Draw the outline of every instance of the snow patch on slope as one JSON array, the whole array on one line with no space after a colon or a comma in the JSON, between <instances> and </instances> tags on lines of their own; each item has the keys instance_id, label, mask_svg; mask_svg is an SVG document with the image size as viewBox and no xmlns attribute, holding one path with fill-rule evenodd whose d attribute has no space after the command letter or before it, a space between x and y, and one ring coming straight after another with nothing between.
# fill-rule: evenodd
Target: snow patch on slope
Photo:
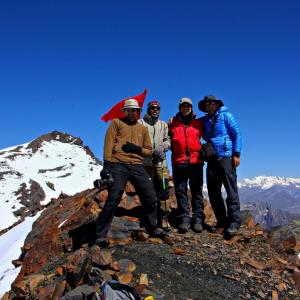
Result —
<instances>
[{"instance_id":1,"label":"snow patch on slope","mask_svg":"<svg viewBox=\"0 0 300 300\"><path fill-rule=\"evenodd\" d=\"M39 217L40 213L39 212L36 216L27 218L24 222L16 226L0 237L0 298L9 290L12 283L15 279L19 272L21 267L15 268L11 260L18 259L21 253L21 248L24 244L27 235L31 230L33 222Z\"/></svg>"}]
</instances>

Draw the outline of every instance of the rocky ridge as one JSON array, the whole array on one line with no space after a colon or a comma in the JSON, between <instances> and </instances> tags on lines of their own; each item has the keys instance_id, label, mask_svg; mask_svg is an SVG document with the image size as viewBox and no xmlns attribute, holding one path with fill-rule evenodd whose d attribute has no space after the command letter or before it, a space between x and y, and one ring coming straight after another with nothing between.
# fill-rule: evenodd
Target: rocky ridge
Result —
<instances>
[{"instance_id":1,"label":"rocky ridge","mask_svg":"<svg viewBox=\"0 0 300 300\"><path fill-rule=\"evenodd\" d=\"M71 295L89 291L91 299L95 299L101 292L101 282L113 278L135 287L141 297L153 294L155 299L298 299L300 283L300 261L298 255L300 251L300 222L295 222L289 226L276 228L269 232L263 231L260 225L256 224L249 213L243 211L243 224L239 234L230 240L225 240L221 232L215 233L203 231L200 235L191 231L184 235L179 235L175 229L163 240L151 238L139 227L139 219L142 210L138 199L132 188L128 185L108 235L112 246L106 250L94 245L96 219L107 197L107 190L87 190L71 197L63 196L55 200L42 213L35 223L22 248L22 255L13 262L17 266L21 266L21 271L12 285L11 291L5 295L2 299L56 299L63 297L70 299ZM205 209L208 225L215 222L210 206L206 202ZM172 208L177 208L172 189Z\"/></svg>"}]
</instances>

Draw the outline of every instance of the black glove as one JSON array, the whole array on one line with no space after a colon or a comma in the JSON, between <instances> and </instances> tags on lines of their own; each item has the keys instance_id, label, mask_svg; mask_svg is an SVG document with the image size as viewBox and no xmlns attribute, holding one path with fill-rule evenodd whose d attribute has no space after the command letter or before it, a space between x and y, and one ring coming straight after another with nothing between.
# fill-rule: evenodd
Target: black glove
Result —
<instances>
[{"instance_id":1,"label":"black glove","mask_svg":"<svg viewBox=\"0 0 300 300\"><path fill-rule=\"evenodd\" d=\"M111 162L110 162L106 160L104 160L103 168L102 169L100 173L101 178L103 177L107 177L107 174L110 173L111 170L110 166L111 168Z\"/></svg>"},{"instance_id":2,"label":"black glove","mask_svg":"<svg viewBox=\"0 0 300 300\"><path fill-rule=\"evenodd\" d=\"M138 154L142 152L142 147L139 146L132 143L127 142L126 144L125 144L121 147L122 149L125 153L134 153Z\"/></svg>"}]
</instances>

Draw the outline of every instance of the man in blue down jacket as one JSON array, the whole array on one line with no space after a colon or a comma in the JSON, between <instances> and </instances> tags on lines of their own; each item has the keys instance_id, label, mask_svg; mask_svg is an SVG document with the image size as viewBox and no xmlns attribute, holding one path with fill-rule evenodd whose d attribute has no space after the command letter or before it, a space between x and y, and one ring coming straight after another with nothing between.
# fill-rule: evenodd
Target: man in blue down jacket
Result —
<instances>
[{"instance_id":1,"label":"man in blue down jacket","mask_svg":"<svg viewBox=\"0 0 300 300\"><path fill-rule=\"evenodd\" d=\"M221 228L225 228L225 234L231 236L235 235L238 231L241 224L240 213L240 204L238 192L236 169L240 165L240 160L242 140L240 129L237 122L234 117L223 104L223 101L212 95L208 95L198 102L198 106L199 110L208 114L201 118L204 125L204 133L203 137L207 142L210 141L213 145L216 154L214 158L208 161L207 166L207 185L210 202L217 220L217 227ZM221 191L223 183L227 194L226 204L227 208L227 213Z\"/></svg>"}]
</instances>

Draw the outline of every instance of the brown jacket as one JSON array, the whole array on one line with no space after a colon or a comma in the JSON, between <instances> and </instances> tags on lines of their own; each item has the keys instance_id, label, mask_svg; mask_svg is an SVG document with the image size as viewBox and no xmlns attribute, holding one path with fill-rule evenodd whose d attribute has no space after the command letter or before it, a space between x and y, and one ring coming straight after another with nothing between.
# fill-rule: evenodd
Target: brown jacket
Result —
<instances>
[{"instance_id":1,"label":"brown jacket","mask_svg":"<svg viewBox=\"0 0 300 300\"><path fill-rule=\"evenodd\" d=\"M113 119L107 130L105 138L104 153L104 160L112 162L124 163L129 164L143 164L143 158L152 155L152 146L148 131L146 127L138 123L132 125L128 124L123 120L119 119ZM122 150L122 146L128 142L135 144L142 147L142 154L126 153Z\"/></svg>"}]
</instances>

